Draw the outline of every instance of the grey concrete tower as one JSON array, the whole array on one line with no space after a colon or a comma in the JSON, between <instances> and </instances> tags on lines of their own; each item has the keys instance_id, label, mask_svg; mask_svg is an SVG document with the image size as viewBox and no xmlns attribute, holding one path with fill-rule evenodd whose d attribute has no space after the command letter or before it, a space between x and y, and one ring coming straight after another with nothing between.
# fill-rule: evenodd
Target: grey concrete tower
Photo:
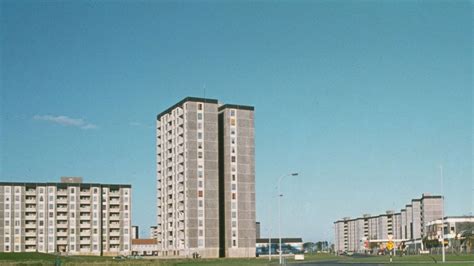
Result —
<instances>
[{"instance_id":1,"label":"grey concrete tower","mask_svg":"<svg viewBox=\"0 0 474 266\"><path fill-rule=\"evenodd\" d=\"M203 257L219 257L219 249L218 158L218 100L188 97L161 113L157 117L157 221L158 225L156 234L161 256L191 256L196 253Z\"/></svg>"},{"instance_id":2,"label":"grey concrete tower","mask_svg":"<svg viewBox=\"0 0 474 266\"><path fill-rule=\"evenodd\" d=\"M255 202L255 163L254 156L255 152L254 139L254 108L250 106L234 105L227 104L219 107L219 156L220 202L220 226L221 256L230 257L255 257L256 225Z\"/></svg>"}]
</instances>

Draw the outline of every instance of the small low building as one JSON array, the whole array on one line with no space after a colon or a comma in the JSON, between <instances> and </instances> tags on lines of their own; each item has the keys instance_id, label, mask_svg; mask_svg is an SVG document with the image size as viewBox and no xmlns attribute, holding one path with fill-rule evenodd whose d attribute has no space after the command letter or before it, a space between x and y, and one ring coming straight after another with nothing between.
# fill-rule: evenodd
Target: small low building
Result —
<instances>
[{"instance_id":1,"label":"small low building","mask_svg":"<svg viewBox=\"0 0 474 266\"><path fill-rule=\"evenodd\" d=\"M256 240L256 252L258 256L263 255L269 255L269 253L274 254L272 255L279 254L279 238L260 238ZM282 238L282 254L301 254L304 252L303 247L303 242L302 238ZM269 243L271 249L271 253L269 250Z\"/></svg>"},{"instance_id":2,"label":"small low building","mask_svg":"<svg viewBox=\"0 0 474 266\"><path fill-rule=\"evenodd\" d=\"M427 240L435 240L440 241L442 234L442 227L444 230L444 239L448 241L448 245L451 246L455 244L454 240L462 240L466 235L470 235L474 230L474 216L448 216L443 219L435 220L427 223L426 231L427 235ZM444 221L444 227L442 225Z\"/></svg>"},{"instance_id":3,"label":"small low building","mask_svg":"<svg viewBox=\"0 0 474 266\"><path fill-rule=\"evenodd\" d=\"M151 256L157 256L158 254L158 244L156 239L150 238L152 239L132 239L132 255Z\"/></svg>"}]
</instances>

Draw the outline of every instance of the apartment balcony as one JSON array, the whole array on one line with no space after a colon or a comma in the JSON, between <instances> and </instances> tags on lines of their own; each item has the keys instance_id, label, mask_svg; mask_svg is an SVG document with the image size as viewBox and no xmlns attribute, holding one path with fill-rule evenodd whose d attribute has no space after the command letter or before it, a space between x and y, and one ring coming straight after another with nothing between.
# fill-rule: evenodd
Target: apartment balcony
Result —
<instances>
[{"instance_id":1,"label":"apartment balcony","mask_svg":"<svg viewBox=\"0 0 474 266\"><path fill-rule=\"evenodd\" d=\"M30 220L36 221L37 215L35 214L31 214L29 215L25 215L25 220L29 221Z\"/></svg>"},{"instance_id":2,"label":"apartment balcony","mask_svg":"<svg viewBox=\"0 0 474 266\"><path fill-rule=\"evenodd\" d=\"M178 222L178 230L184 230L184 223L180 222L179 224Z\"/></svg>"},{"instance_id":3,"label":"apartment balcony","mask_svg":"<svg viewBox=\"0 0 474 266\"><path fill-rule=\"evenodd\" d=\"M36 198L26 198L25 203L28 204L36 204Z\"/></svg>"},{"instance_id":4,"label":"apartment balcony","mask_svg":"<svg viewBox=\"0 0 474 266\"><path fill-rule=\"evenodd\" d=\"M110 221L119 221L120 220L120 216L118 215L110 215L109 218Z\"/></svg>"},{"instance_id":5,"label":"apartment balcony","mask_svg":"<svg viewBox=\"0 0 474 266\"><path fill-rule=\"evenodd\" d=\"M34 189L29 189L25 191L25 194L28 196L36 196L36 190Z\"/></svg>"},{"instance_id":6,"label":"apartment balcony","mask_svg":"<svg viewBox=\"0 0 474 266\"><path fill-rule=\"evenodd\" d=\"M36 212L37 210L37 208L35 207L26 207L25 210L25 212Z\"/></svg>"},{"instance_id":7,"label":"apartment balcony","mask_svg":"<svg viewBox=\"0 0 474 266\"><path fill-rule=\"evenodd\" d=\"M61 190L57 190L56 195L61 196L67 196L67 190L65 189L59 189Z\"/></svg>"},{"instance_id":8,"label":"apartment balcony","mask_svg":"<svg viewBox=\"0 0 474 266\"><path fill-rule=\"evenodd\" d=\"M36 229L36 223L25 223L25 228L28 229Z\"/></svg>"},{"instance_id":9,"label":"apartment balcony","mask_svg":"<svg viewBox=\"0 0 474 266\"><path fill-rule=\"evenodd\" d=\"M91 231L89 230L81 230L80 232L80 236L90 236L91 235Z\"/></svg>"},{"instance_id":10,"label":"apartment balcony","mask_svg":"<svg viewBox=\"0 0 474 266\"><path fill-rule=\"evenodd\" d=\"M68 224L66 223L58 223L56 226L56 228L63 229L67 229L68 228Z\"/></svg>"},{"instance_id":11,"label":"apartment balcony","mask_svg":"<svg viewBox=\"0 0 474 266\"><path fill-rule=\"evenodd\" d=\"M114 245L119 245L120 244L120 240L118 239L110 239L109 242L111 246Z\"/></svg>"},{"instance_id":12,"label":"apartment balcony","mask_svg":"<svg viewBox=\"0 0 474 266\"><path fill-rule=\"evenodd\" d=\"M80 218L80 220L91 220L91 216L89 215L81 215Z\"/></svg>"},{"instance_id":13,"label":"apartment balcony","mask_svg":"<svg viewBox=\"0 0 474 266\"><path fill-rule=\"evenodd\" d=\"M118 191L110 191L109 193L109 197L120 197L120 192Z\"/></svg>"},{"instance_id":14,"label":"apartment balcony","mask_svg":"<svg viewBox=\"0 0 474 266\"><path fill-rule=\"evenodd\" d=\"M82 239L79 241L81 245L85 245L89 244L90 246L91 240L90 238L85 238L87 239Z\"/></svg>"},{"instance_id":15,"label":"apartment balcony","mask_svg":"<svg viewBox=\"0 0 474 266\"><path fill-rule=\"evenodd\" d=\"M180 211L184 211L184 204L178 204L178 210Z\"/></svg>"},{"instance_id":16,"label":"apartment balcony","mask_svg":"<svg viewBox=\"0 0 474 266\"><path fill-rule=\"evenodd\" d=\"M89 223L80 223L80 226L78 227L83 228L91 228L91 224Z\"/></svg>"},{"instance_id":17,"label":"apartment balcony","mask_svg":"<svg viewBox=\"0 0 474 266\"><path fill-rule=\"evenodd\" d=\"M120 223L116 222L115 223L111 223L109 224L110 228L120 228Z\"/></svg>"},{"instance_id":18,"label":"apartment balcony","mask_svg":"<svg viewBox=\"0 0 474 266\"><path fill-rule=\"evenodd\" d=\"M25 252L35 252L37 251L36 246L36 244L32 244L34 245L25 245Z\"/></svg>"},{"instance_id":19,"label":"apartment balcony","mask_svg":"<svg viewBox=\"0 0 474 266\"><path fill-rule=\"evenodd\" d=\"M60 230L62 231L57 231L56 235L59 237L66 237L68 236L68 232L65 230Z\"/></svg>"},{"instance_id":20,"label":"apartment balcony","mask_svg":"<svg viewBox=\"0 0 474 266\"><path fill-rule=\"evenodd\" d=\"M80 201L81 204L91 204L91 199L89 198L81 198Z\"/></svg>"},{"instance_id":21,"label":"apartment balcony","mask_svg":"<svg viewBox=\"0 0 474 266\"><path fill-rule=\"evenodd\" d=\"M178 185L178 192L184 192L184 186L182 185Z\"/></svg>"},{"instance_id":22,"label":"apartment balcony","mask_svg":"<svg viewBox=\"0 0 474 266\"><path fill-rule=\"evenodd\" d=\"M56 210L56 212L68 212L68 208L66 207L57 207Z\"/></svg>"},{"instance_id":23,"label":"apartment balcony","mask_svg":"<svg viewBox=\"0 0 474 266\"><path fill-rule=\"evenodd\" d=\"M67 197L58 197L56 200L57 203L60 204L67 204L68 202L68 201Z\"/></svg>"},{"instance_id":24,"label":"apartment balcony","mask_svg":"<svg viewBox=\"0 0 474 266\"><path fill-rule=\"evenodd\" d=\"M81 206L80 208L80 212L90 212L91 211L91 207L89 206Z\"/></svg>"},{"instance_id":25,"label":"apartment balcony","mask_svg":"<svg viewBox=\"0 0 474 266\"><path fill-rule=\"evenodd\" d=\"M179 193L177 199L179 202L185 201L184 200L184 194L183 193Z\"/></svg>"},{"instance_id":26,"label":"apartment balcony","mask_svg":"<svg viewBox=\"0 0 474 266\"><path fill-rule=\"evenodd\" d=\"M120 200L115 198L113 200L112 198L109 202L110 205L120 205Z\"/></svg>"},{"instance_id":27,"label":"apartment balcony","mask_svg":"<svg viewBox=\"0 0 474 266\"><path fill-rule=\"evenodd\" d=\"M25 241L25 245L36 245L36 239L31 239L33 240L27 240Z\"/></svg>"},{"instance_id":28,"label":"apartment balcony","mask_svg":"<svg viewBox=\"0 0 474 266\"><path fill-rule=\"evenodd\" d=\"M184 175L183 174L179 174L177 178L177 182L182 183L184 182Z\"/></svg>"},{"instance_id":29,"label":"apartment balcony","mask_svg":"<svg viewBox=\"0 0 474 266\"><path fill-rule=\"evenodd\" d=\"M112 229L109 233L110 236L120 236L120 230L113 230L112 232Z\"/></svg>"},{"instance_id":30,"label":"apartment balcony","mask_svg":"<svg viewBox=\"0 0 474 266\"><path fill-rule=\"evenodd\" d=\"M58 245L67 245L68 243L67 239L65 238L61 239L58 239L56 243Z\"/></svg>"},{"instance_id":31,"label":"apartment balcony","mask_svg":"<svg viewBox=\"0 0 474 266\"><path fill-rule=\"evenodd\" d=\"M29 230L25 232L25 237L36 237L37 233L36 234L36 230Z\"/></svg>"},{"instance_id":32,"label":"apartment balcony","mask_svg":"<svg viewBox=\"0 0 474 266\"><path fill-rule=\"evenodd\" d=\"M109 208L109 213L120 213L120 208Z\"/></svg>"},{"instance_id":33,"label":"apartment balcony","mask_svg":"<svg viewBox=\"0 0 474 266\"><path fill-rule=\"evenodd\" d=\"M184 152L184 146L179 146L177 149L177 153L179 154L183 154Z\"/></svg>"},{"instance_id":34,"label":"apartment balcony","mask_svg":"<svg viewBox=\"0 0 474 266\"><path fill-rule=\"evenodd\" d=\"M68 218L68 216L66 215L57 215L56 218L58 220L67 220Z\"/></svg>"},{"instance_id":35,"label":"apartment balcony","mask_svg":"<svg viewBox=\"0 0 474 266\"><path fill-rule=\"evenodd\" d=\"M91 194L91 190L87 189L88 190L82 190L80 191L80 195L90 195Z\"/></svg>"}]
</instances>

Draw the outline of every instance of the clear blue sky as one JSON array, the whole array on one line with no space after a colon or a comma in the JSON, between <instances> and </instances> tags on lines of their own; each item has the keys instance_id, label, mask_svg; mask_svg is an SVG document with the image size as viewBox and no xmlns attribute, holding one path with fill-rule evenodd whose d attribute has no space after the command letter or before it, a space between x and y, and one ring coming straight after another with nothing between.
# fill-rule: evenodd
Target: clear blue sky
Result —
<instances>
[{"instance_id":1,"label":"clear blue sky","mask_svg":"<svg viewBox=\"0 0 474 266\"><path fill-rule=\"evenodd\" d=\"M87 182L131 183L133 187L133 219L144 234L155 221L155 115L186 96L217 98L226 103L253 105L256 109L256 168L257 218L262 224L262 234L267 236L269 225L276 225L275 185L278 176L297 170L301 176L284 179L283 232L285 236L301 236L306 240L332 239L332 224L336 219L368 213L377 214L389 209L397 210L424 192L441 193L439 165L444 165L447 215L463 215L473 211L473 195L472 1L320 1L292 3L206 2L199 3L86 1L3 1L1 5L1 150L0 181L56 181L61 176L83 176Z\"/></svg>"}]
</instances>

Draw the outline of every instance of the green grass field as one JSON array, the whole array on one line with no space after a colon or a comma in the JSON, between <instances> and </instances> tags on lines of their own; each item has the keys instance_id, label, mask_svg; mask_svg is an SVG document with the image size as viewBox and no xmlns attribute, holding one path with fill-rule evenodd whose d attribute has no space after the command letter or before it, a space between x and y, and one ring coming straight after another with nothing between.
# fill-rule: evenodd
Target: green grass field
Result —
<instances>
[{"instance_id":1,"label":"green grass field","mask_svg":"<svg viewBox=\"0 0 474 266\"><path fill-rule=\"evenodd\" d=\"M270 263L266 257L246 259L201 259L197 260L187 259L150 259L146 258L140 259L128 259L117 261L110 257L84 256L60 256L61 265L147 265L170 266L178 265L181 266L191 265L195 266L202 265L211 265L215 266L222 265L245 265L278 265L278 257L273 257ZM54 265L58 257L54 255L37 253L0 253L0 265ZM349 263L354 264L362 263L385 264L389 265L389 256L383 256L356 257L342 256L336 256L329 254L305 254L305 262L321 262L325 261ZM419 255L415 256L393 257L393 264L402 265L430 265L439 264L441 260L441 255ZM447 262L443 265L474 265L474 255L447 255ZM299 263L294 261L292 257L287 257L287 263Z\"/></svg>"}]
</instances>

